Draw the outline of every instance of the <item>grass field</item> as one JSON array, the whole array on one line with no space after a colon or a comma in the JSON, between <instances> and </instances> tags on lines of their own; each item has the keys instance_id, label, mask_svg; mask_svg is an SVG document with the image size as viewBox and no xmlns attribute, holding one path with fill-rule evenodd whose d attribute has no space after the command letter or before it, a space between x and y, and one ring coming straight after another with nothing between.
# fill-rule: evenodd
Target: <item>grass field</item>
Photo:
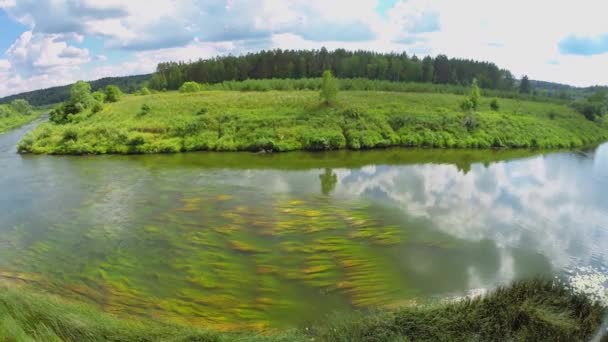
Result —
<instances>
[{"instance_id":1,"label":"grass field","mask_svg":"<svg viewBox=\"0 0 608 342\"><path fill-rule=\"evenodd\" d=\"M565 289L550 282L536 280L517 283L481 298L422 307L411 307L392 312L371 312L344 316L337 314L333 317L329 317L324 325L282 332L268 332L261 334L254 332L228 333L211 332L191 327L171 326L145 321L122 321L87 306L65 302L57 298L28 292L28 290L3 288L0 292L0 340L7 341L230 341L417 341L587 341L599 330L606 309L581 296L573 295Z\"/></svg>"},{"instance_id":2,"label":"grass field","mask_svg":"<svg viewBox=\"0 0 608 342\"><path fill-rule=\"evenodd\" d=\"M97 114L87 111L71 117L69 123L60 125L51 123L43 124L25 137L19 145L20 152L45 154L170 153L189 151L284 151L302 150L367 149L395 146L449 148L569 148L602 142L608 139L608 122L589 121L568 106L555 103L499 99L500 111L490 110L491 98L483 97L477 112L463 112L459 106L464 96L445 94L380 92L374 91L341 91L337 105L329 107L320 104L318 91L270 91L266 92L202 91L195 93L168 92L142 96L127 96L117 103L107 104Z\"/></svg>"},{"instance_id":3,"label":"grass field","mask_svg":"<svg viewBox=\"0 0 608 342\"><path fill-rule=\"evenodd\" d=\"M15 128L19 127L32 121L39 117L44 110L38 109L33 111L33 113L26 115L19 113L13 109L10 105L0 105L0 134Z\"/></svg>"}]
</instances>

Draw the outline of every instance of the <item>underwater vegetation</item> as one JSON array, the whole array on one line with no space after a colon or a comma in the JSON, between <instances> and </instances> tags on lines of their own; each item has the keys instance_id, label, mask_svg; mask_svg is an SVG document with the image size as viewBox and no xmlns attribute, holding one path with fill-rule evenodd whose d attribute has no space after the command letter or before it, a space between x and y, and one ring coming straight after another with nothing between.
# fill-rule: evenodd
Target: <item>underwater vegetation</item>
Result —
<instances>
[{"instance_id":1,"label":"underwater vegetation","mask_svg":"<svg viewBox=\"0 0 608 342\"><path fill-rule=\"evenodd\" d=\"M195 327L187 327L144 320L120 320L86 305L69 303L54 296L35 294L24 289L4 288L0 292L0 340L7 341L196 341L214 342L235 341L355 341L495 341L588 341L598 332L606 308L592 302L586 297L574 294L565 288L550 281L530 280L503 287L483 297L444 304L413 306L391 311L385 310L364 313L338 314L325 318L322 323L309 327L262 334L254 331L228 332L214 332Z\"/></svg>"}]
</instances>

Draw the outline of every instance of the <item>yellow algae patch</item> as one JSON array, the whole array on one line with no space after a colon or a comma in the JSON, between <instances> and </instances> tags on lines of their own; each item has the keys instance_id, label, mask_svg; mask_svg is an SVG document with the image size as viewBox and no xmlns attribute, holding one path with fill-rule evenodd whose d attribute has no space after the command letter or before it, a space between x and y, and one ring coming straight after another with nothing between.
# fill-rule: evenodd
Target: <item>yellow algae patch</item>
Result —
<instances>
[{"instance_id":1,"label":"yellow algae patch","mask_svg":"<svg viewBox=\"0 0 608 342\"><path fill-rule=\"evenodd\" d=\"M330 270L334 268L333 265L329 264L330 265L327 264L323 265L316 265L308 267L303 270L304 273L309 274L319 273L324 272Z\"/></svg>"},{"instance_id":2,"label":"yellow algae patch","mask_svg":"<svg viewBox=\"0 0 608 342\"><path fill-rule=\"evenodd\" d=\"M247 253L256 253L263 252L263 251L252 245L241 241L231 241L230 244L230 248L237 251Z\"/></svg>"},{"instance_id":3,"label":"yellow algae patch","mask_svg":"<svg viewBox=\"0 0 608 342\"><path fill-rule=\"evenodd\" d=\"M181 212L194 212L199 211L200 207L201 199L199 198L188 198L186 199L181 199L182 205L183 206L177 209L176 210L176 211Z\"/></svg>"},{"instance_id":4,"label":"yellow algae patch","mask_svg":"<svg viewBox=\"0 0 608 342\"><path fill-rule=\"evenodd\" d=\"M232 199L233 197L234 196L222 194L215 197L216 202L217 201L228 201Z\"/></svg>"}]
</instances>

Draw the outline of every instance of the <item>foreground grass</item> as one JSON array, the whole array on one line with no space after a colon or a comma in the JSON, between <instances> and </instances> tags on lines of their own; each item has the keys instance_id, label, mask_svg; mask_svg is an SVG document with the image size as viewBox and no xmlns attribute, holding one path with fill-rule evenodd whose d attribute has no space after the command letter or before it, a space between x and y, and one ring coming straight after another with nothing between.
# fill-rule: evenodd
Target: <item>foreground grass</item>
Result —
<instances>
[{"instance_id":1,"label":"foreground grass","mask_svg":"<svg viewBox=\"0 0 608 342\"><path fill-rule=\"evenodd\" d=\"M367 149L394 146L447 148L572 148L608 140L608 124L604 122L591 122L570 108L561 104L500 99L500 112L490 110L490 98L483 98L479 109L476 113L463 112L458 108L463 97L449 94L404 93L361 91L345 91L340 94L339 103L331 107L320 105L318 93L310 91L237 92L233 91L205 91L196 93L181 94L173 92L141 96L129 96L117 103L107 105L98 113L85 112L71 117L69 124L43 124L23 139L19 145L20 152L45 154L168 153L188 151L287 151L300 150Z\"/></svg>"},{"instance_id":2,"label":"foreground grass","mask_svg":"<svg viewBox=\"0 0 608 342\"><path fill-rule=\"evenodd\" d=\"M97 312L90 307L66 303L56 298L14 290L4 289L0 295L0 340L5 341L241 341L446 341L542 341L587 341L597 332L606 309L592 303L585 297L573 295L565 289L545 281L535 280L516 283L482 298L432 306L407 308L393 312L369 313L349 316L337 315L321 326L273 334L258 335L254 333L216 333L193 328L161 325L153 322L135 322L121 321L108 315Z\"/></svg>"}]
</instances>

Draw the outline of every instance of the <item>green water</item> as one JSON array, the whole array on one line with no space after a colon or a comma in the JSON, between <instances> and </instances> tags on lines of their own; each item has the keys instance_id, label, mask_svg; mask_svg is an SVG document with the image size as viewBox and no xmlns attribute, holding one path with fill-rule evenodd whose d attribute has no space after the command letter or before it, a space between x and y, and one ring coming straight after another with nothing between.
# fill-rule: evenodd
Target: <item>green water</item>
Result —
<instances>
[{"instance_id":1,"label":"green water","mask_svg":"<svg viewBox=\"0 0 608 342\"><path fill-rule=\"evenodd\" d=\"M15 143L28 127L0 137L0 279L17 282L75 300L92 303L110 313L227 330L247 328L272 329L309 326L331 312L407 305L467 294L471 290L492 288L516 279L563 273L580 266L605 267L608 242L608 182L608 145L591 151L550 153L530 152L395 150L314 154L298 153L274 155L193 153L178 155L84 157L21 156L14 153Z\"/></svg>"}]
</instances>

